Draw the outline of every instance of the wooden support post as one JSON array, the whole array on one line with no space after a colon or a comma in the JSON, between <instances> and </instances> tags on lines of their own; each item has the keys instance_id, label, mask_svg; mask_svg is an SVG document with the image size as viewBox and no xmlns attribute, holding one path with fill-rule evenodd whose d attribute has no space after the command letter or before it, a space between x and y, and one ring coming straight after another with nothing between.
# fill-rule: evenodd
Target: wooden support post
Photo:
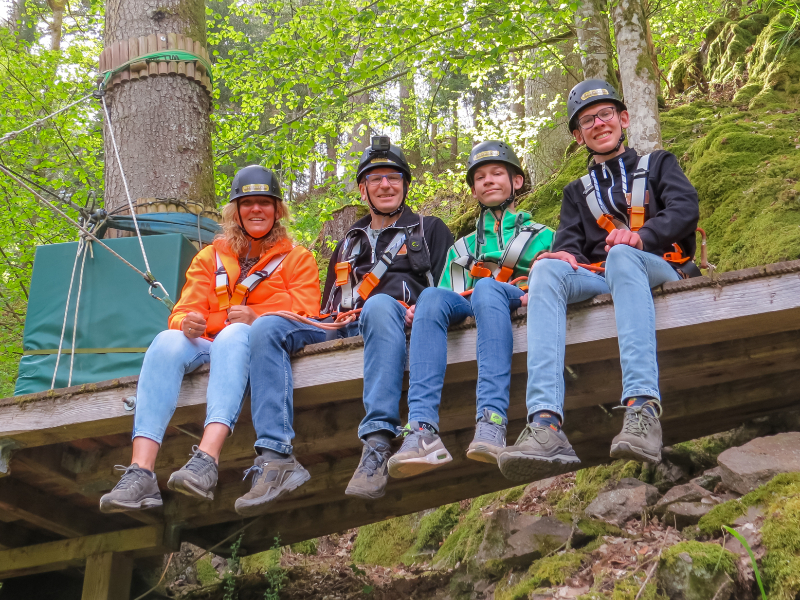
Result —
<instances>
[{"instance_id":1,"label":"wooden support post","mask_svg":"<svg viewBox=\"0 0 800 600\"><path fill-rule=\"evenodd\" d=\"M89 556L86 561L86 566L82 596L82 600L128 600L130 596L130 591L133 563L130 557L120 553L106 552L106 553Z\"/></svg>"},{"instance_id":2,"label":"wooden support post","mask_svg":"<svg viewBox=\"0 0 800 600\"><path fill-rule=\"evenodd\" d=\"M0 439L0 478L1 478L10 474L10 466L12 451L18 444L12 440L6 440Z\"/></svg>"}]
</instances>

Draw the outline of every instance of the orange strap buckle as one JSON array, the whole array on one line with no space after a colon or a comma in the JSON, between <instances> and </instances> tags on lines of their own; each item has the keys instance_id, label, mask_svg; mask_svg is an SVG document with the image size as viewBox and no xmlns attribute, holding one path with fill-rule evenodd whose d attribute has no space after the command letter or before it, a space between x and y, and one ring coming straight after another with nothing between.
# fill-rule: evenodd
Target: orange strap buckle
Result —
<instances>
[{"instance_id":1,"label":"orange strap buckle","mask_svg":"<svg viewBox=\"0 0 800 600\"><path fill-rule=\"evenodd\" d=\"M248 288L242 285L243 284L238 284L235 288L230 300L230 304L233 306L237 305L241 305L243 301L248 293Z\"/></svg>"},{"instance_id":2,"label":"orange strap buckle","mask_svg":"<svg viewBox=\"0 0 800 600\"><path fill-rule=\"evenodd\" d=\"M358 293L362 299L366 300L378 284L380 280L370 271L364 278L358 288Z\"/></svg>"},{"instance_id":3,"label":"orange strap buckle","mask_svg":"<svg viewBox=\"0 0 800 600\"><path fill-rule=\"evenodd\" d=\"M597 219L597 224L609 233L610 233L616 229L612 221L605 215L601 215L601 217Z\"/></svg>"},{"instance_id":4,"label":"orange strap buckle","mask_svg":"<svg viewBox=\"0 0 800 600\"><path fill-rule=\"evenodd\" d=\"M470 275L475 278L482 278L491 277L492 273L490 269L483 267L483 262L476 262L472 267L470 271Z\"/></svg>"},{"instance_id":5,"label":"orange strap buckle","mask_svg":"<svg viewBox=\"0 0 800 600\"><path fill-rule=\"evenodd\" d=\"M495 278L499 282L504 282L502 283L508 282L513 274L513 268L503 266Z\"/></svg>"},{"instance_id":6,"label":"orange strap buckle","mask_svg":"<svg viewBox=\"0 0 800 600\"><path fill-rule=\"evenodd\" d=\"M677 244L673 244L673 246L676 250L676 252L668 252L663 255L663 259L669 262L679 264L683 264L689 261L690 257L684 255L682 249Z\"/></svg>"},{"instance_id":7,"label":"orange strap buckle","mask_svg":"<svg viewBox=\"0 0 800 600\"><path fill-rule=\"evenodd\" d=\"M348 262L340 262L335 264L335 271L337 276L336 281L336 285L340 287L344 286L348 283L350 274L352 271L352 265Z\"/></svg>"},{"instance_id":8,"label":"orange strap buckle","mask_svg":"<svg viewBox=\"0 0 800 600\"><path fill-rule=\"evenodd\" d=\"M227 286L220 286L215 288L215 292L217 296L220 310L225 310L229 307L230 303Z\"/></svg>"},{"instance_id":9,"label":"orange strap buckle","mask_svg":"<svg viewBox=\"0 0 800 600\"><path fill-rule=\"evenodd\" d=\"M645 219L645 207L629 207L630 221L630 230L635 232L639 230L643 226Z\"/></svg>"}]
</instances>

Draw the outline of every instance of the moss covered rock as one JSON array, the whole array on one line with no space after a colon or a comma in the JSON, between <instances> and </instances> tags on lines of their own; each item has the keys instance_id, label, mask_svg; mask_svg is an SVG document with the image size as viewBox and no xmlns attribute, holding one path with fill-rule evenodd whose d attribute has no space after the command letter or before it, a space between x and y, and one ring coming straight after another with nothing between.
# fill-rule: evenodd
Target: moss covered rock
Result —
<instances>
[{"instance_id":1,"label":"moss covered rock","mask_svg":"<svg viewBox=\"0 0 800 600\"><path fill-rule=\"evenodd\" d=\"M716 544L693 541L683 541L669 548L663 553L658 566L658 582L672 600L706 600L713 598L720 600L728 600L733 592L736 573L736 555Z\"/></svg>"}]
</instances>

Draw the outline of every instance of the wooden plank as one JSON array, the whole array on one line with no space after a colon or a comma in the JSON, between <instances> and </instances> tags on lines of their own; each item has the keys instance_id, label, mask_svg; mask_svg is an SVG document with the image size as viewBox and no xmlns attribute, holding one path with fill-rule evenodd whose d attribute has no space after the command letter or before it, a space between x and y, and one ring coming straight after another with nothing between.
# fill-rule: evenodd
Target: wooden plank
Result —
<instances>
[{"instance_id":1,"label":"wooden plank","mask_svg":"<svg viewBox=\"0 0 800 600\"><path fill-rule=\"evenodd\" d=\"M128 61L129 57L129 45L128 40L121 40L119 43L119 55L120 65ZM126 69L120 73L121 82L126 82L130 80L130 69Z\"/></svg>"},{"instance_id":2,"label":"wooden plank","mask_svg":"<svg viewBox=\"0 0 800 600\"><path fill-rule=\"evenodd\" d=\"M185 77L186 75L186 61L179 61L177 64L177 72L178 76ZM185 37L181 34L177 34L177 46L178 50L186 50L185 41Z\"/></svg>"},{"instance_id":3,"label":"wooden plank","mask_svg":"<svg viewBox=\"0 0 800 600\"><path fill-rule=\"evenodd\" d=\"M143 56L148 53L148 45L147 36L140 36L137 41L138 41L138 52L137 56ZM149 70L147 64L145 63L139 72L139 78L147 78L149 75Z\"/></svg>"},{"instance_id":4,"label":"wooden plank","mask_svg":"<svg viewBox=\"0 0 800 600\"><path fill-rule=\"evenodd\" d=\"M156 34L151 34L147 36L147 54L153 53L158 51L158 38ZM148 66L148 70L149 76L156 76L159 74L158 67L158 63L154 62L150 62Z\"/></svg>"},{"instance_id":5,"label":"wooden plank","mask_svg":"<svg viewBox=\"0 0 800 600\"><path fill-rule=\"evenodd\" d=\"M167 50L168 46L167 34L157 34L158 51ZM158 75L168 75L168 65L167 61L157 62L158 68Z\"/></svg>"},{"instance_id":6,"label":"wooden plank","mask_svg":"<svg viewBox=\"0 0 800 600\"><path fill-rule=\"evenodd\" d=\"M37 533L22 526L16 522L0 522L0 551L30 544L36 541L43 541L34 539L41 536Z\"/></svg>"},{"instance_id":7,"label":"wooden plank","mask_svg":"<svg viewBox=\"0 0 800 600\"><path fill-rule=\"evenodd\" d=\"M101 554L93 555L87 558L82 595L82 600L129 600L133 566L133 560L128 556L113 552L106 552Z\"/></svg>"},{"instance_id":8,"label":"wooden plank","mask_svg":"<svg viewBox=\"0 0 800 600\"><path fill-rule=\"evenodd\" d=\"M186 63L186 75L187 79L191 80L195 80L195 61L191 61ZM190 37L186 36L184 39L185 47L186 50L192 52L194 51L194 42Z\"/></svg>"},{"instance_id":9,"label":"wooden plank","mask_svg":"<svg viewBox=\"0 0 800 600\"><path fill-rule=\"evenodd\" d=\"M139 56L138 40L135 38L130 38L128 41L128 56L129 60L135 58ZM132 64L129 72L131 80L139 80L139 69L134 69Z\"/></svg>"},{"instance_id":10,"label":"wooden plank","mask_svg":"<svg viewBox=\"0 0 800 600\"><path fill-rule=\"evenodd\" d=\"M8 550L0 551L0 579L35 573L57 570L72 566L78 566L91 556L112 552L156 553L170 551L164 545L164 526L148 526L138 528L63 540Z\"/></svg>"},{"instance_id":11,"label":"wooden plank","mask_svg":"<svg viewBox=\"0 0 800 600\"><path fill-rule=\"evenodd\" d=\"M168 33L167 36L168 49L173 50L178 50L178 44L177 35L174 33ZM168 74L173 75L178 74L178 63L175 61L170 61L168 64Z\"/></svg>"}]
</instances>

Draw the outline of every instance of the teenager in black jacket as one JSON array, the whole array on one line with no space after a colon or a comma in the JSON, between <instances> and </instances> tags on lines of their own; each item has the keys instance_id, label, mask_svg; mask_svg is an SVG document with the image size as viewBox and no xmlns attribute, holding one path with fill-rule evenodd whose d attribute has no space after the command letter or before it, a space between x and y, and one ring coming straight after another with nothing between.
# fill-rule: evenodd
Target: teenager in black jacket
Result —
<instances>
[{"instance_id":1,"label":"teenager in black jacket","mask_svg":"<svg viewBox=\"0 0 800 600\"><path fill-rule=\"evenodd\" d=\"M542 254L530 273L528 309L528 379L526 397L528 424L515 444L501 452L498 462L503 475L514 480L536 480L574 469L580 462L562 430L564 398L564 361L567 305L609 292L613 296L623 378L621 405L626 414L622 431L612 442L611 457L658 463L661 453L661 411L656 350L655 314L651 288L698 272L691 260L695 250L695 231L699 217L698 196L671 153L659 150L640 158L634 149L623 147L624 132L630 120L626 107L612 86L602 80L587 80L574 87L568 98L569 129L578 143L586 146L592 156L587 175L565 186L559 225L552 252ZM580 265L605 266L605 273L594 272Z\"/></svg>"},{"instance_id":2,"label":"teenager in black jacket","mask_svg":"<svg viewBox=\"0 0 800 600\"><path fill-rule=\"evenodd\" d=\"M387 462L391 454L390 441L400 427L399 405L406 362L405 313L426 286L434 286L440 277L453 236L441 219L416 215L404 204L412 174L402 151L385 137L376 137L361 157L356 176L362 199L370 207L370 214L352 227L337 247L330 262L322 304L323 313L341 313L361 309L356 321L339 332L345 337L361 334L364 338L364 382L363 399L367 413L357 432L364 445L361 461L345 493L372 500L383 496L388 477ZM255 473L251 491L236 502L236 511L245 516L262 513L266 504L305 483L311 477L292 454L293 427L292 376L290 356L307 345L326 340L326 333L317 327L276 316L266 316L255 320L250 332L251 362L252 410L266 415L274 424L267 436L256 441L259 454L251 470Z\"/></svg>"}]
</instances>

